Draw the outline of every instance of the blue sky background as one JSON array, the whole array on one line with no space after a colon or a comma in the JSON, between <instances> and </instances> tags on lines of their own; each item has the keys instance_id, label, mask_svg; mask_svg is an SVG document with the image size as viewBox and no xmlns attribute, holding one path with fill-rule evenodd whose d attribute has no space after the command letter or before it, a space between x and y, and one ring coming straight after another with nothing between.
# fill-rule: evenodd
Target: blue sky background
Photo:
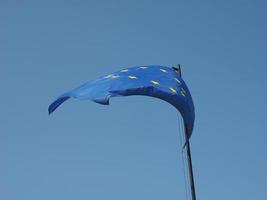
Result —
<instances>
[{"instance_id":1,"label":"blue sky background","mask_svg":"<svg viewBox=\"0 0 267 200\"><path fill-rule=\"evenodd\" d=\"M195 102L196 112L196 122L192 140L192 150L197 193L198 199L239 199L246 200L267 198L267 147L266 143L267 113L267 71L266 40L267 30L267 2L262 0L194 1L178 0L92 1L51 1L12 1L0 0L0 88L1 92L0 119L0 198L4 200L24 200L92 199L96 200L111 199L122 200L151 199L158 200L185 199L185 188L181 157L177 114L174 108L163 101L146 97L113 98L110 106L104 106L85 101L72 100L66 103L51 116L47 116L47 107L58 95L86 81L125 67L151 64L172 65L181 62L183 69L183 76L191 90Z\"/></svg>"}]
</instances>

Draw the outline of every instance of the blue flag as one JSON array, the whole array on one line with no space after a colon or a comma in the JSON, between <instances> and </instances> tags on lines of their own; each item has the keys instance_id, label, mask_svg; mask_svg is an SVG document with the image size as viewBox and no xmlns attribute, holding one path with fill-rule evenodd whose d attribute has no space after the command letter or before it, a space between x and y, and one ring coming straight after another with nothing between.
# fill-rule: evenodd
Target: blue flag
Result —
<instances>
[{"instance_id":1,"label":"blue flag","mask_svg":"<svg viewBox=\"0 0 267 200\"><path fill-rule=\"evenodd\" d=\"M50 105L48 109L49 113L50 114L65 101L71 97L83 100L91 100L101 104L108 105L111 97L135 95L142 95L154 97L161 99L170 103L180 112L183 118L186 136L188 141L192 133L194 124L194 119L195 117L193 101L187 86L181 77L180 73L177 69L161 66L156 66L141 66L128 68L115 72L92 81L87 82L80 86L63 94Z\"/></svg>"}]
</instances>

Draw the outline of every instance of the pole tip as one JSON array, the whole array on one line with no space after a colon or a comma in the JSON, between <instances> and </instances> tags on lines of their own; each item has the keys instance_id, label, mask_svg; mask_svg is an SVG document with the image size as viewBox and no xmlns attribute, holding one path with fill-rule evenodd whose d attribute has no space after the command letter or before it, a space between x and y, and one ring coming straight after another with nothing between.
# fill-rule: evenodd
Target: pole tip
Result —
<instances>
[{"instance_id":1,"label":"pole tip","mask_svg":"<svg viewBox=\"0 0 267 200\"><path fill-rule=\"evenodd\" d=\"M172 67L181 77L181 65L179 64L177 64Z\"/></svg>"}]
</instances>

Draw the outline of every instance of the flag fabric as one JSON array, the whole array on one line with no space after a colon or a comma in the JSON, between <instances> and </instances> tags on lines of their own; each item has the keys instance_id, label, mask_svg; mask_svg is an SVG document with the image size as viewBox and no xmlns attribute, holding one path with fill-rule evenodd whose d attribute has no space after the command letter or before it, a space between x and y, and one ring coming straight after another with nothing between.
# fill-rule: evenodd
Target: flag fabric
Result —
<instances>
[{"instance_id":1,"label":"flag fabric","mask_svg":"<svg viewBox=\"0 0 267 200\"><path fill-rule=\"evenodd\" d=\"M71 97L83 100L91 100L97 103L108 105L110 97L137 95L144 95L158 98L170 103L172 105L180 112L183 118L186 136L188 140L192 134L195 116L193 101L189 90L182 78L180 72L170 67L152 65L150 66L141 66L126 68L99 78L95 80L87 82L78 87L63 94L59 97L49 106L48 111L50 114L65 101Z\"/></svg>"}]
</instances>

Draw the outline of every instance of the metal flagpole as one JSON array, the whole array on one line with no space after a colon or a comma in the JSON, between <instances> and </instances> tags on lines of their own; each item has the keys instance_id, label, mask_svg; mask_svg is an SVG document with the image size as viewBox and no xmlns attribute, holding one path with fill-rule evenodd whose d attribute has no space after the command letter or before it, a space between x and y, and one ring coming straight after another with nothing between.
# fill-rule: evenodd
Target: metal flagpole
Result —
<instances>
[{"instance_id":1,"label":"metal flagpole","mask_svg":"<svg viewBox=\"0 0 267 200\"><path fill-rule=\"evenodd\" d=\"M188 169L190 185L191 193L192 200L196 200L196 196L194 180L193 170L192 163L191 152L189 139L188 141L187 138L186 131L184 131L185 137L187 144L186 143L187 157ZM172 68L177 71L180 75L181 76L182 76L181 73L181 68L180 64L177 65ZM185 127L184 130L186 130Z\"/></svg>"},{"instance_id":2,"label":"metal flagpole","mask_svg":"<svg viewBox=\"0 0 267 200\"><path fill-rule=\"evenodd\" d=\"M187 156L188 166L189 174L190 184L191 192L192 200L196 200L196 194L195 190L194 177L193 172L192 161L191 157L190 142L188 141L187 145L186 149L187 147Z\"/></svg>"}]
</instances>

